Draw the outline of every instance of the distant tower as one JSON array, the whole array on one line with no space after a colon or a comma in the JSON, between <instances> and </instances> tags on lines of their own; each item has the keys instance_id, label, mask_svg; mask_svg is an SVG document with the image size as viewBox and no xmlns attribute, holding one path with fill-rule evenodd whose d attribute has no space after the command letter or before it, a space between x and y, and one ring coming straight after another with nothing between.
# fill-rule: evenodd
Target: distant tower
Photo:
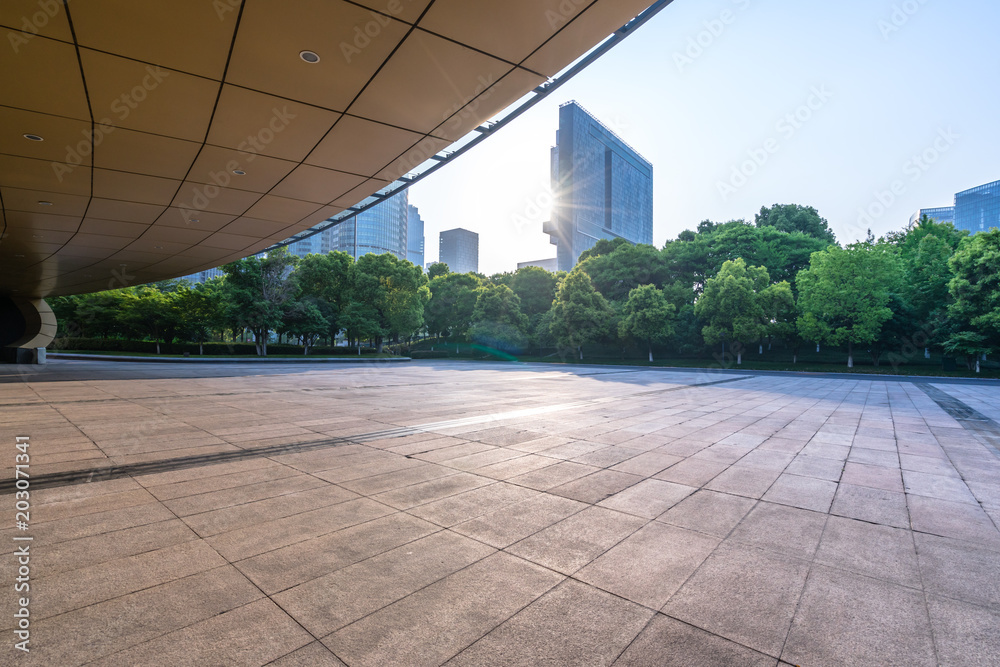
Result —
<instances>
[{"instance_id":1,"label":"distant tower","mask_svg":"<svg viewBox=\"0 0 1000 667\"><path fill-rule=\"evenodd\" d=\"M424 222L419 214L418 208L409 204L408 209L407 240L407 258L410 262L423 269L424 265Z\"/></svg>"},{"instance_id":2,"label":"distant tower","mask_svg":"<svg viewBox=\"0 0 1000 667\"><path fill-rule=\"evenodd\" d=\"M368 253L380 254L388 252L400 259L407 259L408 191L404 191L386 199L375 206L359 214L350 220L339 224L324 232L324 246L327 251L342 251L352 255L356 259Z\"/></svg>"},{"instance_id":3,"label":"distant tower","mask_svg":"<svg viewBox=\"0 0 1000 667\"><path fill-rule=\"evenodd\" d=\"M478 234L468 230L459 228L441 232L439 239L439 261L447 264L451 272L457 273L478 272L479 246Z\"/></svg>"},{"instance_id":4,"label":"distant tower","mask_svg":"<svg viewBox=\"0 0 1000 667\"><path fill-rule=\"evenodd\" d=\"M599 239L623 238L633 243L652 244L653 210L653 165L574 101L560 106L556 146L551 149L551 181L555 202L551 221L544 225L543 230L557 247L558 270L572 271L582 252L594 246Z\"/></svg>"}]
</instances>

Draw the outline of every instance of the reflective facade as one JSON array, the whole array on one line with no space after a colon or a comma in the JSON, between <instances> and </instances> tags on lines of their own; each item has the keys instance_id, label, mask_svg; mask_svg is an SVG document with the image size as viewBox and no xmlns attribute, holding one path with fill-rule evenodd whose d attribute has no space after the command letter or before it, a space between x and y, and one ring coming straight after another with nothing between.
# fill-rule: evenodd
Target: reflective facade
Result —
<instances>
[{"instance_id":1,"label":"reflective facade","mask_svg":"<svg viewBox=\"0 0 1000 667\"><path fill-rule=\"evenodd\" d=\"M954 224L957 229L967 230L972 234L994 228L1000 228L1000 180L956 193L954 211Z\"/></svg>"},{"instance_id":2,"label":"reflective facade","mask_svg":"<svg viewBox=\"0 0 1000 667\"><path fill-rule=\"evenodd\" d=\"M324 252L335 251L342 251L352 255L356 259L363 255L371 253L379 254L388 252L400 259L407 259L408 191L404 191L359 214L354 218L323 232L324 242Z\"/></svg>"},{"instance_id":3,"label":"reflective facade","mask_svg":"<svg viewBox=\"0 0 1000 667\"><path fill-rule=\"evenodd\" d=\"M423 269L424 265L424 222L420 216L418 208L409 204L408 209L407 238L407 259L415 265Z\"/></svg>"},{"instance_id":4,"label":"reflective facade","mask_svg":"<svg viewBox=\"0 0 1000 667\"><path fill-rule=\"evenodd\" d=\"M955 219L955 209L953 205L948 207L926 208L918 210L911 218L910 223L910 227L915 226L924 215L938 223L945 223L947 222L954 223Z\"/></svg>"},{"instance_id":5,"label":"reflective facade","mask_svg":"<svg viewBox=\"0 0 1000 667\"><path fill-rule=\"evenodd\" d=\"M599 239L623 238L633 243L652 243L653 211L653 165L574 101L560 106L556 146L551 149L551 182L555 202L551 221L542 228L556 247L558 270L572 271L582 252L594 246Z\"/></svg>"},{"instance_id":6,"label":"reflective facade","mask_svg":"<svg viewBox=\"0 0 1000 667\"><path fill-rule=\"evenodd\" d=\"M441 232L439 239L439 261L447 264L451 272L456 273L478 272L479 244L478 234L468 230L459 228Z\"/></svg>"}]
</instances>

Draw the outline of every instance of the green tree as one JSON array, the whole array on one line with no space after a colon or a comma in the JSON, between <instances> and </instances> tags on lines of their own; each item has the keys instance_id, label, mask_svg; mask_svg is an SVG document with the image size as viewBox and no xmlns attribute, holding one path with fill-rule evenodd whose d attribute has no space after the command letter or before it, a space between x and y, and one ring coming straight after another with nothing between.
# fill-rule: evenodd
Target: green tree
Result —
<instances>
[{"instance_id":1,"label":"green tree","mask_svg":"<svg viewBox=\"0 0 1000 667\"><path fill-rule=\"evenodd\" d=\"M623 307L623 317L618 326L620 335L624 338L630 336L646 342L649 362L653 361L652 344L665 342L674 335L673 319L676 313L676 307L667 301L662 291L651 285L644 285L632 289Z\"/></svg>"},{"instance_id":2,"label":"green tree","mask_svg":"<svg viewBox=\"0 0 1000 667\"><path fill-rule=\"evenodd\" d=\"M429 285L431 297L426 310L427 331L442 336L465 336L471 324L473 313L478 295L477 290L482 285L478 278L470 274L447 273L431 279Z\"/></svg>"},{"instance_id":3,"label":"green tree","mask_svg":"<svg viewBox=\"0 0 1000 667\"><path fill-rule=\"evenodd\" d=\"M553 304L550 325L550 330L559 345L563 347L575 348L579 355L579 360L583 360L582 345L599 339L607 333L614 313L607 301L594 287L588 274L584 270L576 269L566 276L559 286Z\"/></svg>"},{"instance_id":4,"label":"green tree","mask_svg":"<svg viewBox=\"0 0 1000 667\"><path fill-rule=\"evenodd\" d=\"M427 276L429 280L433 280L434 278L448 274L450 270L447 264L442 262L434 262L427 269Z\"/></svg>"},{"instance_id":5,"label":"green tree","mask_svg":"<svg viewBox=\"0 0 1000 667\"><path fill-rule=\"evenodd\" d=\"M701 331L705 340L708 344L722 343L724 352L725 341L730 341L735 349L738 365L742 363L742 349L745 344L760 340L767 332L768 316L764 294L770 285L768 273L765 267L748 267L741 257L724 263L716 276L706 281L704 291L695 306L695 312L705 325Z\"/></svg>"},{"instance_id":6,"label":"green tree","mask_svg":"<svg viewBox=\"0 0 1000 667\"><path fill-rule=\"evenodd\" d=\"M631 290L641 285L651 284L660 289L670 278L664 257L653 245L641 244L635 245L624 243L619 245L610 252L583 260L577 266L588 273L595 288L608 300L624 302L629 296Z\"/></svg>"},{"instance_id":7,"label":"green tree","mask_svg":"<svg viewBox=\"0 0 1000 667\"><path fill-rule=\"evenodd\" d=\"M399 259L390 253L362 255L356 262L353 301L365 304L371 308L354 310L353 316L363 313L371 320L362 326L374 340L380 353L386 336L398 341L400 336L409 336L423 326L425 306L430 298L426 277L420 269L408 261Z\"/></svg>"},{"instance_id":8,"label":"green tree","mask_svg":"<svg viewBox=\"0 0 1000 667\"><path fill-rule=\"evenodd\" d=\"M211 337L213 329L219 329L224 326L223 313L223 279L219 277L192 286L185 284L177 287L174 307L178 314L180 336L185 340L199 343L199 353L204 354L203 344Z\"/></svg>"},{"instance_id":9,"label":"green tree","mask_svg":"<svg viewBox=\"0 0 1000 667\"><path fill-rule=\"evenodd\" d=\"M525 333L529 324L528 318L520 311L521 300L507 285L486 284L477 291L477 298L472 317L472 323L469 334L472 339L481 344L509 353L519 352L525 345Z\"/></svg>"},{"instance_id":10,"label":"green tree","mask_svg":"<svg viewBox=\"0 0 1000 667\"><path fill-rule=\"evenodd\" d=\"M178 297L176 293L164 293L151 284L135 288L126 288L123 292L120 320L123 325L155 341L157 354L161 352L160 343L172 340L173 336L169 333L177 328L178 320L175 307Z\"/></svg>"},{"instance_id":11,"label":"green tree","mask_svg":"<svg viewBox=\"0 0 1000 667\"><path fill-rule=\"evenodd\" d=\"M551 308L558 282L556 275L542 268L533 266L519 268L511 277L509 286L520 299L521 311L530 318L540 317Z\"/></svg>"},{"instance_id":12,"label":"green tree","mask_svg":"<svg viewBox=\"0 0 1000 667\"><path fill-rule=\"evenodd\" d=\"M581 252L577 262L578 264L590 258L610 254L622 246L631 244L624 238L617 237L613 239L598 239L593 247Z\"/></svg>"},{"instance_id":13,"label":"green tree","mask_svg":"<svg viewBox=\"0 0 1000 667\"><path fill-rule=\"evenodd\" d=\"M298 338L304 347L303 355L308 355L310 349L320 337L328 333L330 329L330 323L323 314L319 305L319 298L312 296L305 296L288 303L284 312L281 332Z\"/></svg>"},{"instance_id":14,"label":"green tree","mask_svg":"<svg viewBox=\"0 0 1000 667\"><path fill-rule=\"evenodd\" d=\"M842 248L831 244L825 251L813 253L809 268L802 271L797 278L801 315L798 320L799 333L803 338L833 345L848 345L848 367L853 367L853 345L860 343L873 343L879 337L884 323L892 317L892 311L888 306L900 275L899 257L885 245L862 242Z\"/></svg>"},{"instance_id":15,"label":"green tree","mask_svg":"<svg viewBox=\"0 0 1000 667\"><path fill-rule=\"evenodd\" d=\"M299 298L313 298L312 302L329 326L325 334L333 342L341 329L346 328L340 320L352 297L354 274L354 257L348 253L337 251L332 251L326 254L310 254L300 260L295 268L295 277L300 290Z\"/></svg>"},{"instance_id":16,"label":"green tree","mask_svg":"<svg viewBox=\"0 0 1000 667\"><path fill-rule=\"evenodd\" d=\"M297 291L297 284L291 277L297 258L289 254L286 248L281 248L262 257L253 256L222 266L226 277L224 285L224 299L227 305L227 317L241 327L248 328L253 334L258 355L267 356L267 342L271 332L281 326L284 310Z\"/></svg>"},{"instance_id":17,"label":"green tree","mask_svg":"<svg viewBox=\"0 0 1000 667\"><path fill-rule=\"evenodd\" d=\"M771 207L762 207L760 211L755 217L755 223L757 227L772 227L787 233L801 232L830 244L836 243L836 239L826 220L820 216L815 208L792 204L783 205L776 204Z\"/></svg>"},{"instance_id":18,"label":"green tree","mask_svg":"<svg viewBox=\"0 0 1000 667\"><path fill-rule=\"evenodd\" d=\"M949 263L954 275L948 286L953 301L948 312L960 331L952 336L952 341L962 341L967 349L974 340L978 340L983 352L1000 348L1000 230L993 229L973 235L962 241ZM976 335L957 336L963 332Z\"/></svg>"}]
</instances>

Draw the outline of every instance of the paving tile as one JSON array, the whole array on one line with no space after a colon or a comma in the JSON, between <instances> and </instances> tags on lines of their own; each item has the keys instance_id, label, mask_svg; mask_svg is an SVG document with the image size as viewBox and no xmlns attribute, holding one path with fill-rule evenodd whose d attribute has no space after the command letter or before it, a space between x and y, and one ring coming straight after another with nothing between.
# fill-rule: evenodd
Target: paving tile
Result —
<instances>
[{"instance_id":1,"label":"paving tile","mask_svg":"<svg viewBox=\"0 0 1000 667\"><path fill-rule=\"evenodd\" d=\"M666 452L661 448L639 454L627 460L612 466L612 470L648 477L652 476L681 461L682 457Z\"/></svg>"},{"instance_id":2,"label":"paving tile","mask_svg":"<svg viewBox=\"0 0 1000 667\"><path fill-rule=\"evenodd\" d=\"M810 574L781 656L783 660L793 664L893 665L935 665L936 661L923 595L918 591L846 572L816 566Z\"/></svg>"},{"instance_id":3,"label":"paving tile","mask_svg":"<svg viewBox=\"0 0 1000 667\"><path fill-rule=\"evenodd\" d=\"M960 478L907 470L902 471L905 493L955 502L961 502L978 506L978 502L964 482Z\"/></svg>"},{"instance_id":4,"label":"paving tile","mask_svg":"<svg viewBox=\"0 0 1000 667\"><path fill-rule=\"evenodd\" d=\"M403 664L415 666L441 664L478 640L561 581L562 576L516 557L501 553L480 561L323 638L323 643L345 662L353 666Z\"/></svg>"},{"instance_id":5,"label":"paving tile","mask_svg":"<svg viewBox=\"0 0 1000 667\"><path fill-rule=\"evenodd\" d=\"M808 563L767 551L723 544L670 600L662 610L665 614L776 658L782 647L809 570Z\"/></svg>"},{"instance_id":6,"label":"paving tile","mask_svg":"<svg viewBox=\"0 0 1000 667\"><path fill-rule=\"evenodd\" d=\"M803 455L795 457L789 464L785 472L797 475L839 482L845 466L840 460Z\"/></svg>"},{"instance_id":7,"label":"paving tile","mask_svg":"<svg viewBox=\"0 0 1000 667\"><path fill-rule=\"evenodd\" d=\"M893 492L902 493L903 489L901 474L899 470L850 462L846 462L840 482L851 485L882 489Z\"/></svg>"},{"instance_id":8,"label":"paving tile","mask_svg":"<svg viewBox=\"0 0 1000 667\"><path fill-rule=\"evenodd\" d=\"M447 531L442 531L417 540L279 593L273 598L312 634L322 637L492 554L495 550L478 542Z\"/></svg>"},{"instance_id":9,"label":"paving tile","mask_svg":"<svg viewBox=\"0 0 1000 667\"><path fill-rule=\"evenodd\" d=\"M953 502L932 498L910 495L907 499L913 530L925 533L966 540L980 546L991 548L996 551L1000 551L1000 534L987 513L978 504L974 505L960 502Z\"/></svg>"},{"instance_id":10,"label":"paving tile","mask_svg":"<svg viewBox=\"0 0 1000 667\"><path fill-rule=\"evenodd\" d=\"M457 474L456 470L435 464L426 464L358 479L345 481L339 484L342 487L359 494L369 496Z\"/></svg>"},{"instance_id":11,"label":"paving tile","mask_svg":"<svg viewBox=\"0 0 1000 667\"><path fill-rule=\"evenodd\" d=\"M729 467L727 464L718 462L692 458L688 458L653 476L657 479L695 487L701 487Z\"/></svg>"},{"instance_id":12,"label":"paving tile","mask_svg":"<svg viewBox=\"0 0 1000 667\"><path fill-rule=\"evenodd\" d=\"M915 533L914 538L916 542L920 570L927 593L991 607L994 611L1000 609L1000 559L997 552L973 547L967 543L952 539Z\"/></svg>"},{"instance_id":13,"label":"paving tile","mask_svg":"<svg viewBox=\"0 0 1000 667\"><path fill-rule=\"evenodd\" d=\"M235 487L191 495L162 501L167 508L181 517L262 500L296 493L320 487L328 486L325 482L310 475L299 474L294 476Z\"/></svg>"},{"instance_id":14,"label":"paving tile","mask_svg":"<svg viewBox=\"0 0 1000 667\"><path fill-rule=\"evenodd\" d=\"M910 531L835 516L831 516L827 523L820 545L815 557L815 562L920 590L921 584L916 552Z\"/></svg>"},{"instance_id":15,"label":"paving tile","mask_svg":"<svg viewBox=\"0 0 1000 667\"><path fill-rule=\"evenodd\" d=\"M655 610L661 608L671 596L706 559L719 542L718 538L654 521L636 532L576 573L575 578Z\"/></svg>"},{"instance_id":16,"label":"paving tile","mask_svg":"<svg viewBox=\"0 0 1000 667\"><path fill-rule=\"evenodd\" d=\"M760 501L733 531L726 541L751 545L805 559L812 558L819 543L827 519L826 515L801 509Z\"/></svg>"},{"instance_id":17,"label":"paving tile","mask_svg":"<svg viewBox=\"0 0 1000 667\"><path fill-rule=\"evenodd\" d=\"M838 486L836 482L810 477L805 477L792 474L782 474L767 491L762 498L766 501L811 510L817 512L825 513L829 511Z\"/></svg>"},{"instance_id":18,"label":"paving tile","mask_svg":"<svg viewBox=\"0 0 1000 667\"><path fill-rule=\"evenodd\" d=\"M505 480L553 465L553 460L547 457L533 454L527 454L517 458L488 465L477 468L473 471L475 474L499 480Z\"/></svg>"},{"instance_id":19,"label":"paving tile","mask_svg":"<svg viewBox=\"0 0 1000 667\"><path fill-rule=\"evenodd\" d=\"M1000 633L996 632L1000 624L1000 608L990 608L931 595L927 600L935 644L940 665L962 665L987 667L996 664L1000 649Z\"/></svg>"},{"instance_id":20,"label":"paving tile","mask_svg":"<svg viewBox=\"0 0 1000 667\"><path fill-rule=\"evenodd\" d=\"M898 493L881 489L849 484L841 482L829 513L873 523L903 528L910 528L910 521L906 498L903 493Z\"/></svg>"},{"instance_id":21,"label":"paving tile","mask_svg":"<svg viewBox=\"0 0 1000 667\"><path fill-rule=\"evenodd\" d=\"M571 580L546 594L447 663L450 667L495 665L499 663L529 665L610 665L644 627L652 615L651 611Z\"/></svg>"},{"instance_id":22,"label":"paving tile","mask_svg":"<svg viewBox=\"0 0 1000 667\"><path fill-rule=\"evenodd\" d=\"M738 464L730 467L711 480L704 488L715 491L757 499L762 497L779 476L781 471L764 469Z\"/></svg>"},{"instance_id":23,"label":"paving tile","mask_svg":"<svg viewBox=\"0 0 1000 667\"><path fill-rule=\"evenodd\" d=\"M899 459L897 453L857 447L853 447L847 460L851 462L883 467L891 469L899 469Z\"/></svg>"},{"instance_id":24,"label":"paving tile","mask_svg":"<svg viewBox=\"0 0 1000 667\"><path fill-rule=\"evenodd\" d=\"M114 653L262 598L263 594L233 567L227 565L69 612L48 619L32 621L32 654L43 658L45 663L52 665L81 663Z\"/></svg>"},{"instance_id":25,"label":"paving tile","mask_svg":"<svg viewBox=\"0 0 1000 667\"><path fill-rule=\"evenodd\" d=\"M268 667L347 667L334 654L319 641L315 641L270 663Z\"/></svg>"},{"instance_id":26,"label":"paving tile","mask_svg":"<svg viewBox=\"0 0 1000 667\"><path fill-rule=\"evenodd\" d=\"M506 481L538 490L546 490L583 477L599 470L595 467L566 461L562 461L546 467L510 478Z\"/></svg>"},{"instance_id":27,"label":"paving tile","mask_svg":"<svg viewBox=\"0 0 1000 667\"><path fill-rule=\"evenodd\" d=\"M438 531L437 526L402 513L398 513L309 540L278 549L238 562L237 567L269 595L321 576Z\"/></svg>"},{"instance_id":28,"label":"paving tile","mask_svg":"<svg viewBox=\"0 0 1000 667\"><path fill-rule=\"evenodd\" d=\"M646 479L601 501L599 506L650 519L655 518L697 490L696 488L654 479Z\"/></svg>"},{"instance_id":29,"label":"paving tile","mask_svg":"<svg viewBox=\"0 0 1000 667\"><path fill-rule=\"evenodd\" d=\"M562 497L543 494L529 500L513 504L494 512L452 527L454 531L498 548L504 548L560 521L586 508L585 504Z\"/></svg>"},{"instance_id":30,"label":"paving tile","mask_svg":"<svg viewBox=\"0 0 1000 667\"><path fill-rule=\"evenodd\" d=\"M191 664L191 656L210 652L220 664L245 665L263 665L309 643L313 638L270 600L257 601L105 658L102 663L111 666L131 667L138 664Z\"/></svg>"},{"instance_id":31,"label":"paving tile","mask_svg":"<svg viewBox=\"0 0 1000 667\"><path fill-rule=\"evenodd\" d=\"M600 470L587 476L550 489L547 492L586 503L595 504L609 497L642 481L640 476L610 470Z\"/></svg>"},{"instance_id":32,"label":"paving tile","mask_svg":"<svg viewBox=\"0 0 1000 667\"><path fill-rule=\"evenodd\" d=\"M700 629L658 613L614 664L618 667L717 667L721 665L739 665L743 667L777 667L776 659Z\"/></svg>"},{"instance_id":33,"label":"paving tile","mask_svg":"<svg viewBox=\"0 0 1000 667\"><path fill-rule=\"evenodd\" d=\"M590 507L507 547L505 551L567 575L572 574L645 525L646 521L639 517L623 514L599 507Z\"/></svg>"},{"instance_id":34,"label":"paving tile","mask_svg":"<svg viewBox=\"0 0 1000 667\"><path fill-rule=\"evenodd\" d=\"M701 489L658 517L659 521L724 538L746 515L757 502L752 499Z\"/></svg>"},{"instance_id":35,"label":"paving tile","mask_svg":"<svg viewBox=\"0 0 1000 667\"><path fill-rule=\"evenodd\" d=\"M331 533L344 528L383 517L394 512L392 508L366 498L358 498L353 500L270 521L265 521L243 528L210 536L205 540L231 563L296 543Z\"/></svg>"},{"instance_id":36,"label":"paving tile","mask_svg":"<svg viewBox=\"0 0 1000 667\"><path fill-rule=\"evenodd\" d=\"M504 506L527 500L540 494L540 492L511 484L497 482L410 509L409 513L441 526L448 527L495 511Z\"/></svg>"},{"instance_id":37,"label":"paving tile","mask_svg":"<svg viewBox=\"0 0 1000 667\"><path fill-rule=\"evenodd\" d=\"M460 473L404 487L372 496L377 501L398 509L404 510L452 496L490 484L494 484L495 480L466 473Z\"/></svg>"}]
</instances>

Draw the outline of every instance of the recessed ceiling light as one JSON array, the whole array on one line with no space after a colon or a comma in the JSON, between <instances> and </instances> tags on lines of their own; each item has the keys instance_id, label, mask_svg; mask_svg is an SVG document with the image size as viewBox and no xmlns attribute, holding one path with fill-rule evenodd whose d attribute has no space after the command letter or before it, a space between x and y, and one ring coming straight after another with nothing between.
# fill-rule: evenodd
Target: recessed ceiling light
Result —
<instances>
[{"instance_id":1,"label":"recessed ceiling light","mask_svg":"<svg viewBox=\"0 0 1000 667\"><path fill-rule=\"evenodd\" d=\"M15 254L14 257L19 258L23 258L26 256L23 254Z\"/></svg>"},{"instance_id":2,"label":"recessed ceiling light","mask_svg":"<svg viewBox=\"0 0 1000 667\"><path fill-rule=\"evenodd\" d=\"M154 249L161 250L164 248L161 246L154 246Z\"/></svg>"},{"instance_id":3,"label":"recessed ceiling light","mask_svg":"<svg viewBox=\"0 0 1000 667\"><path fill-rule=\"evenodd\" d=\"M41 141L45 140L41 136L34 134L28 133L23 134L24 139L25 138L32 141Z\"/></svg>"},{"instance_id":4,"label":"recessed ceiling light","mask_svg":"<svg viewBox=\"0 0 1000 667\"><path fill-rule=\"evenodd\" d=\"M239 169L234 169L232 173L236 175L246 175L246 171Z\"/></svg>"},{"instance_id":5,"label":"recessed ceiling light","mask_svg":"<svg viewBox=\"0 0 1000 667\"><path fill-rule=\"evenodd\" d=\"M299 55L302 60L310 64L314 64L320 61L320 57L315 52L308 50L302 50Z\"/></svg>"},{"instance_id":6,"label":"recessed ceiling light","mask_svg":"<svg viewBox=\"0 0 1000 667\"><path fill-rule=\"evenodd\" d=\"M190 219L189 222L192 223L197 223L201 221L198 219Z\"/></svg>"},{"instance_id":7,"label":"recessed ceiling light","mask_svg":"<svg viewBox=\"0 0 1000 667\"><path fill-rule=\"evenodd\" d=\"M42 206L51 206L54 204L52 203L53 202L40 200L37 203Z\"/></svg>"}]
</instances>

